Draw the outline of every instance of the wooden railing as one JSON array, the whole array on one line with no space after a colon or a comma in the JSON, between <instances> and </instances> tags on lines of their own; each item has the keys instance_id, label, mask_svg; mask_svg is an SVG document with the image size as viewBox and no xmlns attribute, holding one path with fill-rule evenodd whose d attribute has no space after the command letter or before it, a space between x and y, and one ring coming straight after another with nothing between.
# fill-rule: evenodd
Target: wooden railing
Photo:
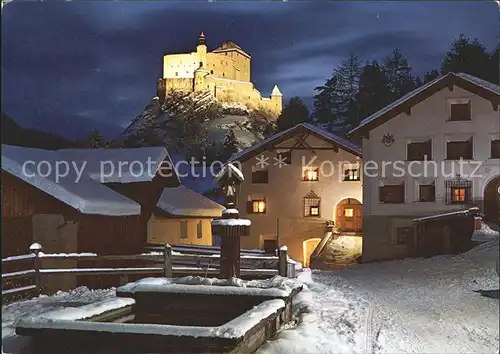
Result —
<instances>
[{"instance_id":1,"label":"wooden railing","mask_svg":"<svg viewBox=\"0 0 500 354\"><path fill-rule=\"evenodd\" d=\"M30 262L31 266L26 265L21 269L2 274L2 296L20 295L24 294L39 295L42 289L42 275L63 274L84 275L88 274L101 275L143 275L172 277L181 276L218 276L220 272L220 255L215 248L203 248L202 254L196 253L196 247L186 246L174 246L166 245L160 248L154 246L154 251L142 254L128 255L99 255L91 253L69 254L43 254L41 245L35 243L30 248L30 254L9 257L1 259L4 271L9 264L15 264L21 262ZM279 249L278 256L272 256L259 252L242 252L240 262L241 276L250 278L263 277L271 277L277 275L295 277L295 265L288 260L287 249ZM47 268L42 265L45 260L49 261L65 261L69 260L86 261L105 261L150 262L152 266L132 267ZM191 252L191 254L178 251Z\"/></svg>"}]
</instances>

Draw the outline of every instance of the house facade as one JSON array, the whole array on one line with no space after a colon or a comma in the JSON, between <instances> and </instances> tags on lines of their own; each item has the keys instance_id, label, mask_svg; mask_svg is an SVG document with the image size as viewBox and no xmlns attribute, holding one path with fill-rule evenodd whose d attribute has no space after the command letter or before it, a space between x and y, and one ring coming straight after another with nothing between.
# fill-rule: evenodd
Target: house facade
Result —
<instances>
[{"instance_id":1,"label":"house facade","mask_svg":"<svg viewBox=\"0 0 500 354\"><path fill-rule=\"evenodd\" d=\"M229 160L243 172L244 180L239 187L237 205L241 217L251 220L250 236L241 238L241 248L274 249L285 244L291 257L308 266L310 256L326 232L328 223L333 221L339 229L348 232L360 232L362 225L362 165L361 152L358 146L310 124L299 124L236 154Z\"/></svg>"},{"instance_id":2,"label":"house facade","mask_svg":"<svg viewBox=\"0 0 500 354\"><path fill-rule=\"evenodd\" d=\"M360 125L350 132L351 136L361 137L365 164L363 190L363 262L407 257L416 240L410 230L412 218L464 209L474 205L480 207L486 220L498 222L500 206L500 116L498 108L500 101L500 87L466 74L450 73L422 86L362 121Z\"/></svg>"},{"instance_id":3,"label":"house facade","mask_svg":"<svg viewBox=\"0 0 500 354\"><path fill-rule=\"evenodd\" d=\"M221 215L222 206L181 185L167 150L163 147L156 147L132 149L71 149L50 151L46 150L2 145L2 250L4 256L25 254L32 242L42 243L45 253L94 252L100 254L121 254L138 252L151 240L162 242L211 244L211 229L208 225L213 218ZM195 229L196 237L192 240L180 232L186 223L187 218L191 222L203 221L201 233ZM55 169L59 166L59 172L65 172L64 162L70 166L67 174L57 176ZM151 228L151 223L165 223L160 229ZM187 236L194 234L190 230Z\"/></svg>"},{"instance_id":4,"label":"house facade","mask_svg":"<svg viewBox=\"0 0 500 354\"><path fill-rule=\"evenodd\" d=\"M177 187L164 189L157 203L156 210L151 216L148 222L148 238L147 240L149 244L180 244L209 245L213 244L211 223L213 219L221 216L222 212L225 208L221 205L182 185L181 185Z\"/></svg>"}]
</instances>

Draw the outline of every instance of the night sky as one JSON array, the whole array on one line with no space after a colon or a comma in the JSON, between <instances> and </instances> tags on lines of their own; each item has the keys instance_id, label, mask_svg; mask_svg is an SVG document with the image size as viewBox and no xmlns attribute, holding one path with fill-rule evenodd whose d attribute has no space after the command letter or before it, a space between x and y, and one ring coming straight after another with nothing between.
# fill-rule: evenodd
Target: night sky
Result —
<instances>
[{"instance_id":1,"label":"night sky","mask_svg":"<svg viewBox=\"0 0 500 354\"><path fill-rule=\"evenodd\" d=\"M479 38L491 51L498 42L499 8L495 2L292 2L143 2L25 2L13 1L2 8L2 110L22 125L56 133L71 138L84 135L96 127L108 138L119 133L137 115L156 93L156 81L161 75L163 53L194 51L200 30L206 34L208 50L213 50L225 39L233 40L252 56L252 80L263 95L269 95L274 83L278 84L286 99L297 95L310 105L314 87L322 84L338 63L352 52L364 60L381 59L398 46L407 57L416 75L440 66L441 60L453 39L461 33Z\"/></svg>"}]
</instances>

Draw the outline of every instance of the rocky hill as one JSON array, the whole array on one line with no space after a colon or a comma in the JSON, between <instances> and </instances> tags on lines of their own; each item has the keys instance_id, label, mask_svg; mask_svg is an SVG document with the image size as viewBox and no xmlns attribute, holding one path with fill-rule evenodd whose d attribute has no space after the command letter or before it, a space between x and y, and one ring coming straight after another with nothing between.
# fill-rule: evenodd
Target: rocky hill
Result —
<instances>
[{"instance_id":1,"label":"rocky hill","mask_svg":"<svg viewBox=\"0 0 500 354\"><path fill-rule=\"evenodd\" d=\"M177 90L170 95L162 102L156 96L129 125L122 134L111 143L112 146L134 147L156 145L165 145L180 152L191 151L200 148L222 146L227 134L232 130L236 137L238 149L245 148L262 139L274 129L274 120L271 113L260 110L250 109L243 104L219 102L208 91L204 92L186 93Z\"/></svg>"}]
</instances>

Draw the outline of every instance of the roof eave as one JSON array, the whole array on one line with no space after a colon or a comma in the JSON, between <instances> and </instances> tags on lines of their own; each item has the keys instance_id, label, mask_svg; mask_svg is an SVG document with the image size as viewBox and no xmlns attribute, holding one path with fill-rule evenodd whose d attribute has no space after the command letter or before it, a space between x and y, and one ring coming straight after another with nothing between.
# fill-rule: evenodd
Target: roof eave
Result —
<instances>
[{"instance_id":1,"label":"roof eave","mask_svg":"<svg viewBox=\"0 0 500 354\"><path fill-rule=\"evenodd\" d=\"M372 120L364 124L360 124L359 126L348 132L348 137L363 137L368 138L370 131L383 124L402 113L406 113L411 116L411 108L421 102L435 94L446 87L451 91L453 90L453 86L458 86L491 102L494 110L497 111L500 104L500 95L482 86L450 72L433 83L420 92L394 107L390 110L378 116Z\"/></svg>"}]
</instances>

